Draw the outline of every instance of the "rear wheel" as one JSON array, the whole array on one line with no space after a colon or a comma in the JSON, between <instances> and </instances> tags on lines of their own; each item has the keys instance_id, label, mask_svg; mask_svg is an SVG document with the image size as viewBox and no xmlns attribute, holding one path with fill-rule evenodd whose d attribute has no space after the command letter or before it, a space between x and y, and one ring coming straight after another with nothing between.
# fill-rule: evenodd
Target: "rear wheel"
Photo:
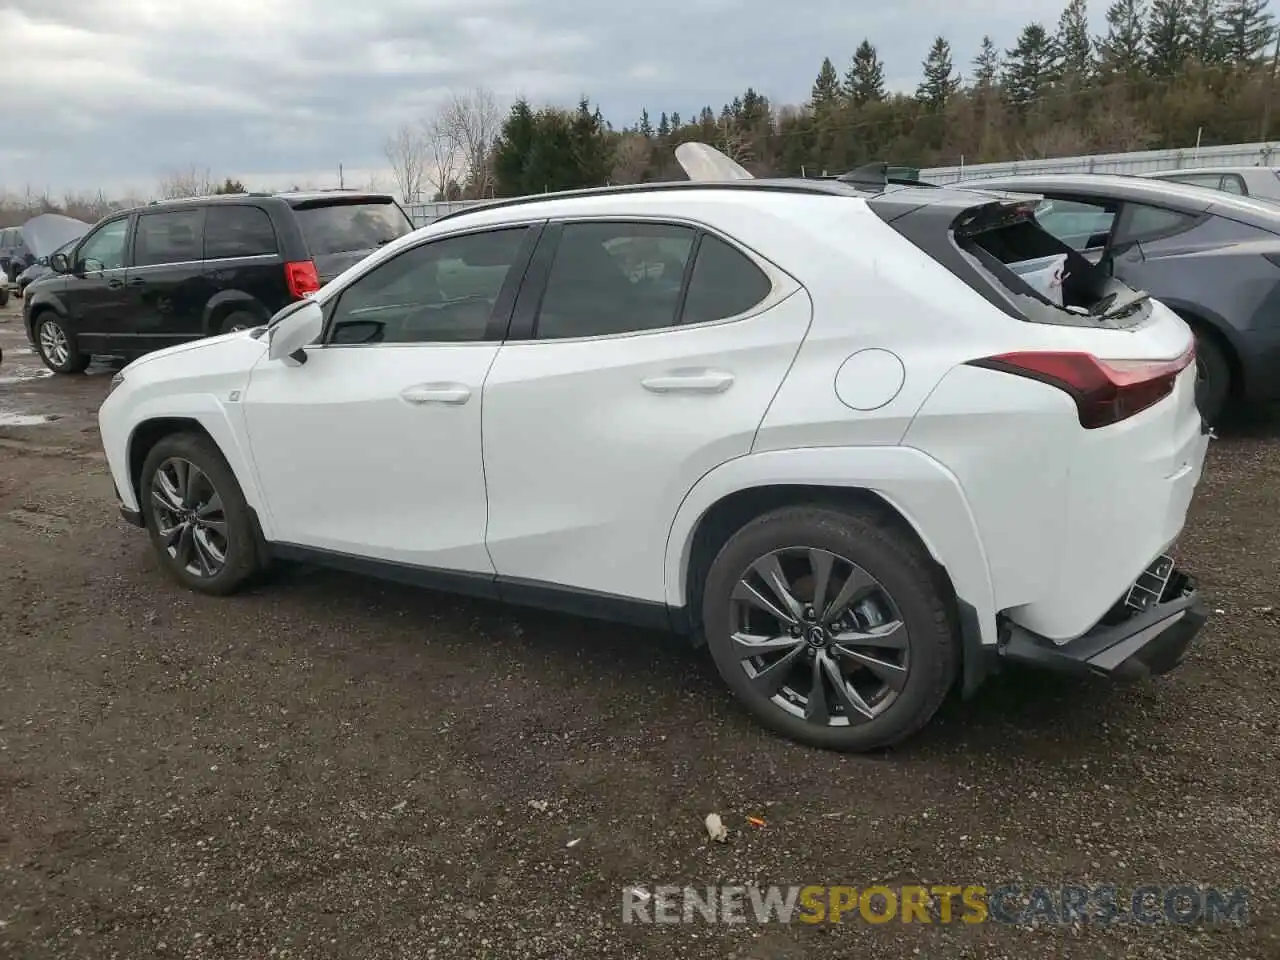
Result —
<instances>
[{"instance_id":1,"label":"rear wheel","mask_svg":"<svg viewBox=\"0 0 1280 960\"><path fill-rule=\"evenodd\" d=\"M928 722L944 699L957 673L958 647L940 583L919 548L870 513L811 507L790 507L768 513L739 530L721 550L707 576L702 613L707 642L720 674L749 711L769 728L800 742L829 749L860 751L884 747L904 739Z\"/></svg>"},{"instance_id":2,"label":"rear wheel","mask_svg":"<svg viewBox=\"0 0 1280 960\"><path fill-rule=\"evenodd\" d=\"M246 311L235 311L228 315L222 322L220 332L224 334L237 331L251 329L261 324L260 320L252 314Z\"/></svg>"},{"instance_id":3,"label":"rear wheel","mask_svg":"<svg viewBox=\"0 0 1280 960\"><path fill-rule=\"evenodd\" d=\"M1231 381L1231 369L1223 351L1212 336L1200 329L1196 329L1196 400L1204 420L1210 424L1215 424L1225 408L1230 395Z\"/></svg>"},{"instance_id":4,"label":"rear wheel","mask_svg":"<svg viewBox=\"0 0 1280 960\"><path fill-rule=\"evenodd\" d=\"M78 350L75 337L66 330L61 319L54 313L47 311L37 316L34 323L36 347L41 358L47 367L59 374L73 374L81 372L89 365L90 357Z\"/></svg>"}]
</instances>

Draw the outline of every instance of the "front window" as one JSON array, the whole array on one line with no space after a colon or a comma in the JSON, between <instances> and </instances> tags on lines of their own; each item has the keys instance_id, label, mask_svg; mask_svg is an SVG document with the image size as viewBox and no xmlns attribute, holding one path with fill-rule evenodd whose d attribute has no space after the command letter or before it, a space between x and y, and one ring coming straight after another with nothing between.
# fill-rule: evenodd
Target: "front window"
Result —
<instances>
[{"instance_id":1,"label":"front window","mask_svg":"<svg viewBox=\"0 0 1280 960\"><path fill-rule=\"evenodd\" d=\"M80 248L77 256L79 269L83 271L98 271L124 268L125 245L128 229L128 218L122 218L105 224L87 238Z\"/></svg>"}]
</instances>

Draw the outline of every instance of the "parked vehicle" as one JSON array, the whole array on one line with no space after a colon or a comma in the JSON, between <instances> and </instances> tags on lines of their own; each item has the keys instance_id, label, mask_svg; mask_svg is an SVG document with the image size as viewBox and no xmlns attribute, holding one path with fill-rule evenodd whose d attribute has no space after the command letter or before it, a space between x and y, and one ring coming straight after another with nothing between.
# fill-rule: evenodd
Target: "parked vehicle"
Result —
<instances>
[{"instance_id":1,"label":"parked vehicle","mask_svg":"<svg viewBox=\"0 0 1280 960\"><path fill-rule=\"evenodd\" d=\"M32 258L29 264L16 275L15 280L21 294L32 280L50 271L49 264L52 254L69 250L89 229L91 225L78 219L55 213L45 213L29 219L21 228L23 240Z\"/></svg>"},{"instance_id":2,"label":"parked vehicle","mask_svg":"<svg viewBox=\"0 0 1280 960\"><path fill-rule=\"evenodd\" d=\"M69 254L80 238L74 238L56 249L48 256L39 257L35 263L27 268L17 276L16 281L20 296L25 296L26 289L35 281L50 276L54 276L54 272L49 264L51 257L55 254Z\"/></svg>"},{"instance_id":3,"label":"parked vehicle","mask_svg":"<svg viewBox=\"0 0 1280 960\"><path fill-rule=\"evenodd\" d=\"M706 644L725 682L757 718L777 732L820 747L863 750L899 741L925 724L954 685L968 693L1005 660L1108 676L1171 670L1205 619L1194 582L1167 559L1199 478L1209 436L1194 402L1193 334L1171 310L1096 268L1035 224L1033 203L970 191L915 188L864 191L841 181L744 179L599 189L496 203L444 218L389 245L262 328L160 351L126 366L99 412L101 434L125 519L148 530L163 565L180 584L208 594L232 593L271 560L303 560L487 597L684 631ZM1007 264L1048 256L1066 259L1061 307L1036 292Z\"/></svg>"},{"instance_id":4,"label":"parked vehicle","mask_svg":"<svg viewBox=\"0 0 1280 960\"><path fill-rule=\"evenodd\" d=\"M1183 317L1196 332L1200 406L1212 423L1231 399L1269 400L1280 397L1280 316L1275 305L1280 297L1280 210L1267 203L1174 183L1154 182L1145 178L1098 174L1041 174L970 181L969 186L1043 196L1046 200L1037 217L1044 228L1127 284L1148 291Z\"/></svg>"},{"instance_id":5,"label":"parked vehicle","mask_svg":"<svg viewBox=\"0 0 1280 960\"><path fill-rule=\"evenodd\" d=\"M13 226L0 229L0 285L12 282L18 274L34 260L23 239L21 226Z\"/></svg>"},{"instance_id":6,"label":"parked vehicle","mask_svg":"<svg viewBox=\"0 0 1280 960\"><path fill-rule=\"evenodd\" d=\"M391 196L356 192L327 192L229 195L154 203L103 218L69 253L50 257L50 265L60 276L33 287L24 307L27 334L47 366L59 374L79 373L95 353L135 357L158 348L265 323L276 310L313 292L374 249L410 232L414 226Z\"/></svg>"},{"instance_id":7,"label":"parked vehicle","mask_svg":"<svg viewBox=\"0 0 1280 960\"><path fill-rule=\"evenodd\" d=\"M1253 166L1213 167L1167 170L1141 174L1143 177L1201 187L1274 202L1280 202L1280 171L1273 167Z\"/></svg>"}]
</instances>

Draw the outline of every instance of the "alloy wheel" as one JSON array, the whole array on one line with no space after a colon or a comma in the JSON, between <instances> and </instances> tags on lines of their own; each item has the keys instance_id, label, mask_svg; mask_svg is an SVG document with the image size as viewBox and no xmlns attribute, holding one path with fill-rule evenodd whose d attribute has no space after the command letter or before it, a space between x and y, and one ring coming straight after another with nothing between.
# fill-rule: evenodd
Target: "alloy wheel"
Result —
<instances>
[{"instance_id":1,"label":"alloy wheel","mask_svg":"<svg viewBox=\"0 0 1280 960\"><path fill-rule=\"evenodd\" d=\"M59 324L52 320L46 320L41 324L39 332L39 339L42 351L47 359L57 366L61 367L66 365L70 356L70 347L65 333Z\"/></svg>"},{"instance_id":2,"label":"alloy wheel","mask_svg":"<svg viewBox=\"0 0 1280 960\"><path fill-rule=\"evenodd\" d=\"M882 584L856 563L828 551L811 548L786 548L768 553L750 565L736 584L730 599L731 644L735 655L757 691L786 712L821 726L847 726L866 722L883 714L904 690L910 670L909 636L898 607Z\"/></svg>"},{"instance_id":3,"label":"alloy wheel","mask_svg":"<svg viewBox=\"0 0 1280 960\"><path fill-rule=\"evenodd\" d=\"M190 461L177 456L164 461L152 476L151 495L158 534L169 556L191 576L206 578L216 576L225 566L228 549L228 525L221 497L207 474Z\"/></svg>"}]
</instances>

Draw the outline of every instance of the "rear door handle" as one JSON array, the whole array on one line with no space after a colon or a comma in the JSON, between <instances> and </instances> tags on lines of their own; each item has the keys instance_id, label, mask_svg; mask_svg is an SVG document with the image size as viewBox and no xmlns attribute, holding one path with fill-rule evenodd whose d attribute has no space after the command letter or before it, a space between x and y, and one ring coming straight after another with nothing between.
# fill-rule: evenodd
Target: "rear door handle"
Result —
<instances>
[{"instance_id":1,"label":"rear door handle","mask_svg":"<svg viewBox=\"0 0 1280 960\"><path fill-rule=\"evenodd\" d=\"M455 383L431 383L415 385L404 389L400 395L405 401L414 404L441 404L458 405L466 403L471 395L470 389L464 385Z\"/></svg>"},{"instance_id":2,"label":"rear door handle","mask_svg":"<svg viewBox=\"0 0 1280 960\"><path fill-rule=\"evenodd\" d=\"M715 370L695 369L693 370L677 370L665 375L648 378L641 381L643 387L651 392L658 393L699 393L714 394L723 392L731 386L735 379L731 373Z\"/></svg>"},{"instance_id":3,"label":"rear door handle","mask_svg":"<svg viewBox=\"0 0 1280 960\"><path fill-rule=\"evenodd\" d=\"M145 286L146 282L144 278L133 278L128 281L128 285L132 287L138 287Z\"/></svg>"}]
</instances>

